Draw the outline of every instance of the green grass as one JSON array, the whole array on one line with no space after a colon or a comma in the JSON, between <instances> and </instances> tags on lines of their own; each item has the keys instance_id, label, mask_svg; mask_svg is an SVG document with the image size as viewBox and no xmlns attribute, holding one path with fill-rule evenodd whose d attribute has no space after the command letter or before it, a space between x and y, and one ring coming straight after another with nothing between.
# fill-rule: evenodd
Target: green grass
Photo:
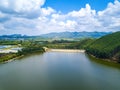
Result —
<instances>
[{"instance_id":1,"label":"green grass","mask_svg":"<svg viewBox=\"0 0 120 90\"><path fill-rule=\"evenodd\" d=\"M17 57L17 55L12 53L8 53L10 54L0 54L0 62L2 62L7 61L16 57Z\"/></svg>"}]
</instances>

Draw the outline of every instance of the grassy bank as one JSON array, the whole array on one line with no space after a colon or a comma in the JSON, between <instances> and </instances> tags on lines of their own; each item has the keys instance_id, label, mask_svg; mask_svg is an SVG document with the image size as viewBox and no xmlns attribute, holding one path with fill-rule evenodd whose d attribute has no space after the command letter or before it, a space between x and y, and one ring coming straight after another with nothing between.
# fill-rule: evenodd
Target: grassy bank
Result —
<instances>
[{"instance_id":1,"label":"grassy bank","mask_svg":"<svg viewBox=\"0 0 120 90\"><path fill-rule=\"evenodd\" d=\"M4 53L0 54L0 62L4 62L14 58L18 57L18 55L14 53L9 53L7 54Z\"/></svg>"},{"instance_id":2,"label":"grassy bank","mask_svg":"<svg viewBox=\"0 0 120 90\"><path fill-rule=\"evenodd\" d=\"M1 53L0 56L0 62L4 62L8 61L12 59L16 59L15 58L23 56L34 53L39 53L37 52L41 53L45 52L44 48L39 44L37 44L33 42L29 44L28 43L22 46L22 49L20 50L16 53Z\"/></svg>"}]
</instances>

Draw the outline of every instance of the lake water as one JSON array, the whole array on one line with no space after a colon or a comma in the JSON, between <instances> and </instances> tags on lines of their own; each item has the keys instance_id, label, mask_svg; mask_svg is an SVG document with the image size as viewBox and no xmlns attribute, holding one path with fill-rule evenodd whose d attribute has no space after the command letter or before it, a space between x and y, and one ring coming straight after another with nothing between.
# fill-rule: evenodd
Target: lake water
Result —
<instances>
[{"instance_id":1,"label":"lake water","mask_svg":"<svg viewBox=\"0 0 120 90\"><path fill-rule=\"evenodd\" d=\"M120 90L120 69L118 68L107 65L102 64L90 59L85 53L81 53L57 52L47 52L43 54L41 54L33 55L25 57L19 60L14 61L9 63L4 64L0 64L0 90Z\"/></svg>"}]
</instances>

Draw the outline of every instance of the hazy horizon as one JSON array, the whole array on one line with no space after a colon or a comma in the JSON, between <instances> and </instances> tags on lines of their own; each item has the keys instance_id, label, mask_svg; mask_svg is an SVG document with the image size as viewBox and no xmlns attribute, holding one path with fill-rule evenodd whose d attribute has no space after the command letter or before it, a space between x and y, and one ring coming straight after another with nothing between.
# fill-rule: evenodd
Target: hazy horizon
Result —
<instances>
[{"instance_id":1,"label":"hazy horizon","mask_svg":"<svg viewBox=\"0 0 120 90\"><path fill-rule=\"evenodd\" d=\"M32 35L24 34L17 33L11 34L4 34L0 35L0 36L9 35L7 36L12 35L16 35L29 36L38 36L50 34L57 33L55 34L59 33L57 34L62 33L66 33L64 32L72 33L76 33L74 32L80 33L85 32L89 33L96 32L103 33L101 32L106 33L115 33L111 31L101 31L103 32L99 31L89 31L91 32L87 31L79 31L81 32L75 31L71 32L69 31L65 31L63 32L54 32L44 33L36 35ZM117 30L116 32L118 32Z\"/></svg>"}]
</instances>

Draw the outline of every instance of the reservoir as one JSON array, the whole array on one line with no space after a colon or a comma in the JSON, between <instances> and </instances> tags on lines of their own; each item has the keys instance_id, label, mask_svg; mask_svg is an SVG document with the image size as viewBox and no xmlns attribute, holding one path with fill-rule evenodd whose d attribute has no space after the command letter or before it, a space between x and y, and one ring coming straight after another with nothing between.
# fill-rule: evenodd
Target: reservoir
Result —
<instances>
[{"instance_id":1,"label":"reservoir","mask_svg":"<svg viewBox=\"0 0 120 90\"><path fill-rule=\"evenodd\" d=\"M41 54L30 55L20 59L7 63L1 63L0 66L0 90L120 90L120 68L109 65L109 62L108 65L103 63L105 62L104 61L101 63L97 62L94 60L93 60L87 55L83 52L54 52L51 51Z\"/></svg>"}]
</instances>

